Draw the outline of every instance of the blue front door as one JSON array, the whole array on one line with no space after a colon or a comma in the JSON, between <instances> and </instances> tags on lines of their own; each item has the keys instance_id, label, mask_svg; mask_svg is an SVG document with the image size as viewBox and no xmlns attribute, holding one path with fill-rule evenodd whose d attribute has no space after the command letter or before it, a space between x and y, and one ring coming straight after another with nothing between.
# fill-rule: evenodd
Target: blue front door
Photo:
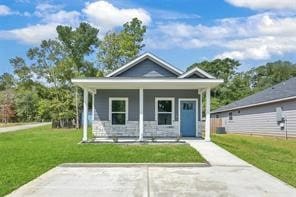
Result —
<instances>
[{"instance_id":1,"label":"blue front door","mask_svg":"<svg viewBox=\"0 0 296 197\"><path fill-rule=\"evenodd\" d=\"M180 126L181 136L186 137L195 137L196 135L196 101L191 101L181 101L180 104Z\"/></svg>"}]
</instances>

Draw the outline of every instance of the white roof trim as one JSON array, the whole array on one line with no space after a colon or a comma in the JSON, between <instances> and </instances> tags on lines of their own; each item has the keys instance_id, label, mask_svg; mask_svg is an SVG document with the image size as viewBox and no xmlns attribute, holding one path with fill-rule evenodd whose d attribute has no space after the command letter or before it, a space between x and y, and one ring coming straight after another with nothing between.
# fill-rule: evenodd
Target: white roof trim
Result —
<instances>
[{"instance_id":1,"label":"white roof trim","mask_svg":"<svg viewBox=\"0 0 296 197\"><path fill-rule=\"evenodd\" d=\"M180 70L176 68L170 64L162 60L154 55L150 53L145 53L131 61L124 65L112 72L107 75L106 77L111 77L116 74L119 74L129 69L138 63L147 58L148 58L153 61L154 61L164 68L167 69L172 72L178 75L181 75L183 72Z\"/></svg>"},{"instance_id":2,"label":"white roof trim","mask_svg":"<svg viewBox=\"0 0 296 197\"><path fill-rule=\"evenodd\" d=\"M228 109L222 110L220 112L220 110L216 112L217 111L210 112L213 114L224 112L235 110L239 109L252 107L257 106L268 104L284 101L294 99L296 99L296 96L292 96L290 97L289 97L278 99L262 102L252 104L248 105L240 106Z\"/></svg>"},{"instance_id":3,"label":"white roof trim","mask_svg":"<svg viewBox=\"0 0 296 197\"><path fill-rule=\"evenodd\" d=\"M108 78L93 78L75 79L71 79L72 83L85 89L141 89L139 88L148 89L193 89L214 88L224 81L220 79L188 79L168 78L164 79L160 78L153 78L149 79L145 78L122 78L110 77Z\"/></svg>"},{"instance_id":4,"label":"white roof trim","mask_svg":"<svg viewBox=\"0 0 296 197\"><path fill-rule=\"evenodd\" d=\"M196 72L198 72L203 75L210 79L215 79L215 77L208 73L197 67L194 68L184 73L180 76L177 78L184 78L191 75L192 74Z\"/></svg>"}]
</instances>

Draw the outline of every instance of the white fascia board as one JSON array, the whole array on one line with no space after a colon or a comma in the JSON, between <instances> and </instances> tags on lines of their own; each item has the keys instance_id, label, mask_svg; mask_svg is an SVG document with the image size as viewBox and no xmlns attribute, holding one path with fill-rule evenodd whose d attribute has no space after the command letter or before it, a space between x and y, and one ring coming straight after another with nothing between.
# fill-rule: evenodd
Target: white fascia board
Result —
<instances>
[{"instance_id":1,"label":"white fascia board","mask_svg":"<svg viewBox=\"0 0 296 197\"><path fill-rule=\"evenodd\" d=\"M190 70L186 72L177 78L184 78L188 76L189 76L195 72L199 72L200 73L208 78L213 79L215 79L215 77L208 73L197 67L194 67L196 68Z\"/></svg>"},{"instance_id":2,"label":"white fascia board","mask_svg":"<svg viewBox=\"0 0 296 197\"><path fill-rule=\"evenodd\" d=\"M224 82L220 79L133 79L111 78L105 78L103 79L72 79L72 83L76 85L85 89L141 89L139 88L148 89L192 89L209 88L213 88Z\"/></svg>"},{"instance_id":3,"label":"white fascia board","mask_svg":"<svg viewBox=\"0 0 296 197\"><path fill-rule=\"evenodd\" d=\"M171 65L164 61L154 55L150 53L144 53L144 54L138 57L124 65L112 72L105 76L107 77L111 77L116 74L120 73L127 70L135 65L142 60L146 58L148 58L153 61L157 61L156 62L161 64L161 66L167 69L176 74L181 75L183 72L180 70Z\"/></svg>"},{"instance_id":4,"label":"white fascia board","mask_svg":"<svg viewBox=\"0 0 296 197\"><path fill-rule=\"evenodd\" d=\"M291 96L293 97L289 97L278 99L273 100L269 101L261 102L253 104L241 106L232 108L219 111L215 112L211 112L211 114L214 114L224 112L240 109L252 107L268 104L270 104L278 102L285 101L293 99L296 99L296 96Z\"/></svg>"},{"instance_id":5,"label":"white fascia board","mask_svg":"<svg viewBox=\"0 0 296 197\"><path fill-rule=\"evenodd\" d=\"M168 79L169 78L163 79L157 79L153 78L151 79L143 78L139 79L125 78L99 78L95 79L89 78L85 78L83 79L72 79L71 82L75 84L80 83L98 83L102 82L117 83L117 82L124 83L137 83L146 82L159 83L163 82L168 83L174 83L178 82L183 83L202 82L214 82L223 83L223 79L195 79L197 78L191 79L181 79L175 78L177 79L172 78Z\"/></svg>"}]
</instances>

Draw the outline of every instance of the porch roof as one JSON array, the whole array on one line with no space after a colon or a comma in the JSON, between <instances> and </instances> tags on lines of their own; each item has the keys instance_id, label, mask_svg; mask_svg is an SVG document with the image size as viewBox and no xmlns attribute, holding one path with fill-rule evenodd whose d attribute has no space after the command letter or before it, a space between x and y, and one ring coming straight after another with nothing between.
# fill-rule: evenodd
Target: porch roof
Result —
<instances>
[{"instance_id":1,"label":"porch roof","mask_svg":"<svg viewBox=\"0 0 296 197\"><path fill-rule=\"evenodd\" d=\"M217 86L222 83L223 83L223 79L202 79L192 78L188 79L178 78L111 78L81 78L71 79L72 83L84 89L141 89L139 88L148 89L196 89L209 88L213 88Z\"/></svg>"}]
</instances>

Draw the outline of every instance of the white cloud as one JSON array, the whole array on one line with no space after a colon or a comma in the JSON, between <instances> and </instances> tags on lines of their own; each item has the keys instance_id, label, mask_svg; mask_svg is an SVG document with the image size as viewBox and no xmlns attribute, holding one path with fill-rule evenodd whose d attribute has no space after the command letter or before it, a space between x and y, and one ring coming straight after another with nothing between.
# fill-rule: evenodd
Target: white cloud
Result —
<instances>
[{"instance_id":1,"label":"white cloud","mask_svg":"<svg viewBox=\"0 0 296 197\"><path fill-rule=\"evenodd\" d=\"M48 39L56 37L56 26L59 24L53 23L49 24L39 24L26 27L17 29L8 30L4 31L0 31L0 38L5 39L10 39L19 41L28 44L39 44L41 40Z\"/></svg>"},{"instance_id":2,"label":"white cloud","mask_svg":"<svg viewBox=\"0 0 296 197\"><path fill-rule=\"evenodd\" d=\"M30 25L26 27L8 30L4 30L0 31L0 38L5 39L12 40L16 40L23 43L27 44L31 44L35 45L40 43L41 40L45 40L57 37L56 28L57 25L70 25L75 26L79 24L80 20L80 13L76 11L70 11L60 10L63 8L59 5L53 5L46 3L38 4L35 9L34 16L41 18L40 24ZM22 15L33 16L29 13L25 13Z\"/></svg>"},{"instance_id":3,"label":"white cloud","mask_svg":"<svg viewBox=\"0 0 296 197\"><path fill-rule=\"evenodd\" d=\"M4 5L0 5L0 16L4 16L12 14L12 12L10 8L8 6Z\"/></svg>"},{"instance_id":4,"label":"white cloud","mask_svg":"<svg viewBox=\"0 0 296 197\"><path fill-rule=\"evenodd\" d=\"M136 17L143 21L144 24L149 24L151 20L149 13L143 9L139 8L121 9L116 7L109 3L105 1L96 1L98 2L86 3L82 11L83 12L73 11L65 11L61 5L55 5L47 3L41 3L36 6L34 13L25 13L22 15L30 16L34 16L40 18L39 24L29 25L26 27L8 30L0 30L0 39L5 39L16 40L28 44L39 44L41 40L57 37L56 28L57 25L70 25L75 28L83 19L99 28L101 33L111 30L116 27L121 26L126 22L130 21L132 18Z\"/></svg>"},{"instance_id":5,"label":"white cloud","mask_svg":"<svg viewBox=\"0 0 296 197\"><path fill-rule=\"evenodd\" d=\"M96 1L98 2L87 3L85 7L82 11L86 16L87 20L88 21L92 24L98 27L103 31L110 30L117 26L120 26L125 23L136 17L142 21L146 25L150 23L151 19L149 13L145 10L141 8L130 8L124 9L118 8L114 6L110 3L105 1Z\"/></svg>"},{"instance_id":6,"label":"white cloud","mask_svg":"<svg viewBox=\"0 0 296 197\"><path fill-rule=\"evenodd\" d=\"M44 15L42 20L47 23L51 23L66 24L70 24L75 26L79 23L80 19L80 13L76 11L71 11L67 12L67 11L62 10L52 14L48 14Z\"/></svg>"},{"instance_id":7,"label":"white cloud","mask_svg":"<svg viewBox=\"0 0 296 197\"><path fill-rule=\"evenodd\" d=\"M294 0L225 0L229 3L235 6L240 7L244 7L256 10L259 9L278 9L285 10L283 9L290 10L296 10L296 1Z\"/></svg>"},{"instance_id":8,"label":"white cloud","mask_svg":"<svg viewBox=\"0 0 296 197\"><path fill-rule=\"evenodd\" d=\"M178 23L160 24L153 30L149 32L149 38L146 42L146 45L151 48L172 48L176 47L187 48L202 48L209 47L221 49L225 51L216 57L230 57L242 60L251 59L261 60L270 58L274 55L283 55L281 54L296 52L296 16L288 14L276 14L268 12L247 17L235 18L226 18L221 20L217 20L215 25L210 26L202 25L203 24L192 25L184 23Z\"/></svg>"}]
</instances>

